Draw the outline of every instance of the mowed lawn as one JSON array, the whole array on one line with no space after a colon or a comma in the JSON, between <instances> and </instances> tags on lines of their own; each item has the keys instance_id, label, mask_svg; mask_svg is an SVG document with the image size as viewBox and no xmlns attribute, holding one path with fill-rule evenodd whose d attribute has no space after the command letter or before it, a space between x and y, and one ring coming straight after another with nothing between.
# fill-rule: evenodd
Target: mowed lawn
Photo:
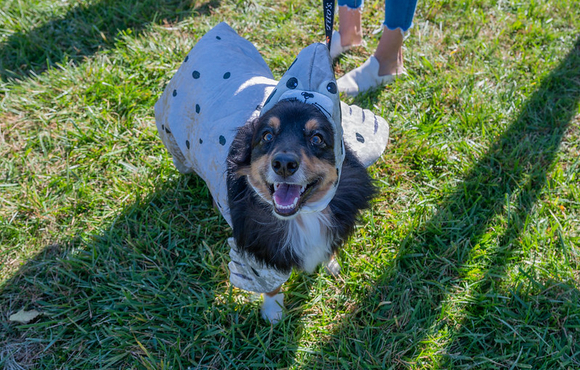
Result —
<instances>
[{"instance_id":1,"label":"mowed lawn","mask_svg":"<svg viewBox=\"0 0 580 370\"><path fill-rule=\"evenodd\" d=\"M303 47L323 39L322 1L144 0L0 0L0 369L226 369L243 368L352 369L580 369L580 2L576 0L486 1L419 1L414 25L405 42L404 57L409 76L381 90L345 101L378 112L391 124L391 141L382 158L370 170L381 192L370 210L363 213L354 236L338 257L343 271L337 279L321 270L314 274L294 273L286 286L287 317L273 328L259 317L260 297L231 287L227 278L229 226L213 207L207 188L198 176L178 174L155 131L153 105L187 53L209 28L224 20L257 47L276 77L280 77ZM363 25L368 45L350 51L335 63L337 77L362 63L375 49L383 16L383 1L366 1ZM22 310L31 315L29 322L13 315Z\"/></svg>"}]
</instances>

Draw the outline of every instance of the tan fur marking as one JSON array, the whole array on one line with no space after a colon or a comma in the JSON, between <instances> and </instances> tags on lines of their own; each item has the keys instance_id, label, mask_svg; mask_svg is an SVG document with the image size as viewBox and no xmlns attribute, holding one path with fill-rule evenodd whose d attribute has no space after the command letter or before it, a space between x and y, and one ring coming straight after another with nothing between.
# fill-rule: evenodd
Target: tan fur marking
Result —
<instances>
[{"instance_id":1,"label":"tan fur marking","mask_svg":"<svg viewBox=\"0 0 580 370\"><path fill-rule=\"evenodd\" d=\"M326 194L334 185L337 179L336 170L334 166L327 162L314 157L310 157L302 151L301 154L301 158L303 168L307 178L313 178L317 176L319 177L321 182L319 183L317 188L307 202L315 202L323 198Z\"/></svg>"},{"instance_id":2,"label":"tan fur marking","mask_svg":"<svg viewBox=\"0 0 580 370\"><path fill-rule=\"evenodd\" d=\"M319 129L320 125L317 119L309 119L305 124L305 129L310 132L312 132Z\"/></svg>"},{"instance_id":3,"label":"tan fur marking","mask_svg":"<svg viewBox=\"0 0 580 370\"><path fill-rule=\"evenodd\" d=\"M279 118L275 116L272 116L269 120L268 125L275 131L273 132L278 132L281 124L281 122Z\"/></svg>"},{"instance_id":4,"label":"tan fur marking","mask_svg":"<svg viewBox=\"0 0 580 370\"><path fill-rule=\"evenodd\" d=\"M251 166L243 166L245 167L240 167L236 172L236 176L239 177L250 175L251 171Z\"/></svg>"},{"instance_id":5,"label":"tan fur marking","mask_svg":"<svg viewBox=\"0 0 580 370\"><path fill-rule=\"evenodd\" d=\"M268 168L270 162L268 156L262 156L262 157L252 162L250 167L248 176L251 183L256 188L261 192L263 196L270 196L270 191L268 185L264 183L262 174L265 174Z\"/></svg>"}]
</instances>

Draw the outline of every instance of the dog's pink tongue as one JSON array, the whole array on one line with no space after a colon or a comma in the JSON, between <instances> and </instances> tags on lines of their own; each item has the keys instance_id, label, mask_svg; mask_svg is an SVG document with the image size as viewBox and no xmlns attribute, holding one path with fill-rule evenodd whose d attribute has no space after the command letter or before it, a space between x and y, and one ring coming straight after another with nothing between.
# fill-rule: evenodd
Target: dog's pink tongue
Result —
<instances>
[{"instance_id":1,"label":"dog's pink tongue","mask_svg":"<svg viewBox=\"0 0 580 370\"><path fill-rule=\"evenodd\" d=\"M295 200L300 197L300 192L301 186L293 184L286 184L284 183L279 185L279 187L275 191L273 195L275 203L279 207L290 207L294 204Z\"/></svg>"}]
</instances>

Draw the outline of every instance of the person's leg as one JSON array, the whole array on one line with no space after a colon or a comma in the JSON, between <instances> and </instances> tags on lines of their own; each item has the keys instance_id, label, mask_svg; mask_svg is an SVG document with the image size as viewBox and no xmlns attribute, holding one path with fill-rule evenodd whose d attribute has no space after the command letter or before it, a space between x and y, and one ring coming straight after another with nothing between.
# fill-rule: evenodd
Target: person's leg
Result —
<instances>
[{"instance_id":1,"label":"person's leg","mask_svg":"<svg viewBox=\"0 0 580 370\"><path fill-rule=\"evenodd\" d=\"M392 75L404 73L402 49L404 34L411 27L416 8L417 0L405 1L385 0L385 13L384 30L374 55L379 62L379 76Z\"/></svg>"},{"instance_id":2,"label":"person's leg","mask_svg":"<svg viewBox=\"0 0 580 370\"><path fill-rule=\"evenodd\" d=\"M383 24L389 29L392 30L400 29L402 32L406 32L410 28L411 28L414 16L416 10L417 0L408 0L404 1L398 0L385 0L385 20Z\"/></svg>"},{"instance_id":3,"label":"person's leg","mask_svg":"<svg viewBox=\"0 0 580 370\"><path fill-rule=\"evenodd\" d=\"M334 59L344 52L348 50L353 46L356 46L364 44L362 37L361 17L363 4L363 0L338 0L339 9L339 30L333 32L330 50L331 59Z\"/></svg>"},{"instance_id":4,"label":"person's leg","mask_svg":"<svg viewBox=\"0 0 580 370\"><path fill-rule=\"evenodd\" d=\"M385 27L382 35L376 50L373 56L379 61L379 67L378 74L379 76L403 74L404 72L402 47L403 43L403 34L399 29L395 30L391 30Z\"/></svg>"},{"instance_id":5,"label":"person's leg","mask_svg":"<svg viewBox=\"0 0 580 370\"><path fill-rule=\"evenodd\" d=\"M362 42L362 30L361 26L362 16L362 9L363 1L339 1L339 32L341 36L341 43L342 47L360 45Z\"/></svg>"},{"instance_id":6,"label":"person's leg","mask_svg":"<svg viewBox=\"0 0 580 370\"><path fill-rule=\"evenodd\" d=\"M347 94L353 96L393 82L397 76L406 73L403 64L402 46L405 32L411 27L416 7L416 0L402 1L390 0L386 0L385 5L385 15L384 30L374 55L369 58L363 65L349 72L337 80L339 91Z\"/></svg>"}]
</instances>

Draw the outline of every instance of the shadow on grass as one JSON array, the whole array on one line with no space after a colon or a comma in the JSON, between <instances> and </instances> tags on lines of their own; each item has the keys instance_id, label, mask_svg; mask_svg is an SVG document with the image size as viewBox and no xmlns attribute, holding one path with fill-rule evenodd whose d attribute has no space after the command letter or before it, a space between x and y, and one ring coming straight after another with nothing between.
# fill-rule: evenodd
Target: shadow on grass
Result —
<instances>
[{"instance_id":1,"label":"shadow on grass","mask_svg":"<svg viewBox=\"0 0 580 370\"><path fill-rule=\"evenodd\" d=\"M208 191L197 176L182 176L161 185L159 190L123 210L106 230L87 240L78 238L49 247L28 263L0 290L1 313L0 366L36 364L35 368L104 368L138 366L151 368L195 366L221 368L273 366L292 363L301 333L300 308L290 301L293 315L273 329L260 321L257 304L245 304L242 294L230 294L227 285L227 226L212 208ZM530 317L549 331L543 335L563 351L545 363L548 368L571 361L579 346L568 338L580 325L577 304L563 294L556 308L551 300L527 304L532 299L528 291L515 292L507 303L495 292L511 262L518 259L516 247L535 204L540 198L565 133L579 106L580 39L573 50L542 82L513 123L466 176L456 190L443 200L436 215L403 240L394 268L386 271L350 316L346 315L327 341L320 342L321 352L306 368L335 367L342 359L352 364L352 353L359 353L368 367L399 367L430 360L470 366L480 352L494 355L502 361L534 366L537 358L548 355L535 344L495 336L489 310L499 306L517 317ZM441 319L449 309L447 297L460 296L468 283L472 288L461 311L483 321L465 321L458 327ZM6 316L22 307L38 309L45 315L28 325L8 324ZM482 247L490 258L478 277L467 276L469 262ZM429 342L446 331L448 355L429 354ZM486 239L497 222L499 231L493 240ZM457 336L474 335L476 339L464 344ZM570 312L560 318L543 315L545 309L556 314ZM507 219L507 228L501 226L500 218ZM565 334L552 330L559 326Z\"/></svg>"},{"instance_id":2,"label":"shadow on grass","mask_svg":"<svg viewBox=\"0 0 580 370\"><path fill-rule=\"evenodd\" d=\"M32 75L38 75L56 64L70 61L77 63L99 51L113 47L119 36L126 32L141 33L148 23L176 23L194 14L200 15L207 14L214 8L219 6L219 0L212 0L203 2L180 0L147 0L143 1L133 0L102 0L85 4L81 3L68 11L65 15L51 20L40 26L25 32L16 32L0 44L0 78L4 81L11 79L24 79Z\"/></svg>"},{"instance_id":3,"label":"shadow on grass","mask_svg":"<svg viewBox=\"0 0 580 370\"><path fill-rule=\"evenodd\" d=\"M227 264L229 248L226 241L231 232L227 224L213 207L208 190L199 177L181 175L159 186L159 190L126 207L104 231L88 237L72 239L48 247L37 256L25 263L15 275L0 287L0 368L7 369L33 368L37 369L76 368L88 369L133 368L224 368L274 366L278 363L291 363L301 330L299 307L292 303L297 319L285 320L283 324L273 329L263 322L259 314L259 302L253 301L251 295L229 289ZM8 316L22 309L37 309L43 314L29 324L23 325L8 321Z\"/></svg>"},{"instance_id":4,"label":"shadow on grass","mask_svg":"<svg viewBox=\"0 0 580 370\"><path fill-rule=\"evenodd\" d=\"M520 237L528 225L536 203L540 200L563 138L578 110L580 95L580 38L574 47L558 66L548 75L522 108L519 115L467 174L452 193L445 197L432 218L421 224L403 240L396 260L372 286L351 315L344 317L328 340L318 343L319 350L307 368L335 368L342 363L345 368L407 368L429 364L429 368L475 367L490 368L523 366L533 368L579 367L580 294L576 287L557 282L547 287L534 280L533 271L519 271L527 283L502 296L500 284L507 276L512 263L519 260ZM526 324L516 329L507 323L512 320ZM542 333L533 333L533 326L543 328ZM481 266L480 270L473 276L473 266ZM448 318L450 313L455 313L456 323ZM535 297L538 291L546 297Z\"/></svg>"}]
</instances>

